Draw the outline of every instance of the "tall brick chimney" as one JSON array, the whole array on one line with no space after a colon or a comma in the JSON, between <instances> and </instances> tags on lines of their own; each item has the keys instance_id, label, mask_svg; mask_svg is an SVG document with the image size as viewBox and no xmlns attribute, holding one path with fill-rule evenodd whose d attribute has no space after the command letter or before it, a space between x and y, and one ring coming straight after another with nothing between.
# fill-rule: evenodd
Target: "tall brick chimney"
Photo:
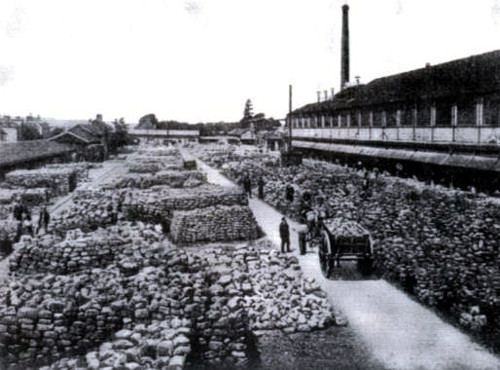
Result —
<instances>
[{"instance_id":1,"label":"tall brick chimney","mask_svg":"<svg viewBox=\"0 0 500 370\"><path fill-rule=\"evenodd\" d=\"M341 50L341 89L345 88L346 85L349 81L349 29L348 18L349 6L346 4L342 6L343 17L342 15L342 27Z\"/></svg>"}]
</instances>

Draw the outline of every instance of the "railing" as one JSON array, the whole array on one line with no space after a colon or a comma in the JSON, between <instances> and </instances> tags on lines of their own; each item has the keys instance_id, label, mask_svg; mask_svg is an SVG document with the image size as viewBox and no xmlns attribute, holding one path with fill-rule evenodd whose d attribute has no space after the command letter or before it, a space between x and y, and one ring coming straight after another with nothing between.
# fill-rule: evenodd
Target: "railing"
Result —
<instances>
[{"instance_id":1,"label":"railing","mask_svg":"<svg viewBox=\"0 0 500 370\"><path fill-rule=\"evenodd\" d=\"M500 127L484 126L455 126L443 127L439 126L425 127L414 127L405 126L401 127L338 127L316 128L293 128L293 139L308 138L335 139L357 140L364 141L395 141L410 142L443 143L484 144L500 144Z\"/></svg>"}]
</instances>

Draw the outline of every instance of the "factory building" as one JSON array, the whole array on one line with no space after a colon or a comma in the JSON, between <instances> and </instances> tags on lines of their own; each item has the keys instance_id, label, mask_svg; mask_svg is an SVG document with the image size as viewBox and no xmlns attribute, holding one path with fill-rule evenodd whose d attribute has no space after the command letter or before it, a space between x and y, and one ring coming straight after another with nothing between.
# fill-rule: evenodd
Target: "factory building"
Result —
<instances>
[{"instance_id":1,"label":"factory building","mask_svg":"<svg viewBox=\"0 0 500 370\"><path fill-rule=\"evenodd\" d=\"M500 51L491 52L434 66L377 79L365 85L356 85L345 88L331 99L321 102L307 105L292 112L288 118L294 129L294 138L309 137L366 140L470 143L484 144L497 143L500 138ZM308 129L320 129L312 131Z\"/></svg>"},{"instance_id":2,"label":"factory building","mask_svg":"<svg viewBox=\"0 0 500 370\"><path fill-rule=\"evenodd\" d=\"M292 146L306 153L353 162L361 161L391 170L405 168L409 174L427 177L440 173L452 181L457 178L461 183L473 173L494 186L500 185L500 93L500 50L469 57L373 80L367 84L349 83L349 47L348 8L346 4L343 9L341 68L341 91L335 95L321 101L306 105L291 112L287 117L287 124L292 126Z\"/></svg>"}]
</instances>

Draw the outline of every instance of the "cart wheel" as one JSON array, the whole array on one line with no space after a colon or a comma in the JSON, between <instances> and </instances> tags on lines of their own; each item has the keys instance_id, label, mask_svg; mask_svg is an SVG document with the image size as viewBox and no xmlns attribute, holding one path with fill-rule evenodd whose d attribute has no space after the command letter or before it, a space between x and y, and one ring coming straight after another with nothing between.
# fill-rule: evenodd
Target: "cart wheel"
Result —
<instances>
[{"instance_id":1,"label":"cart wheel","mask_svg":"<svg viewBox=\"0 0 500 370\"><path fill-rule=\"evenodd\" d=\"M331 262L331 249L330 240L329 236L327 232L323 231L321 241L319 248L319 252L320 266L323 274L327 279L330 276L332 267Z\"/></svg>"},{"instance_id":2,"label":"cart wheel","mask_svg":"<svg viewBox=\"0 0 500 370\"><path fill-rule=\"evenodd\" d=\"M360 275L366 276L370 274L372 270L372 259L369 257L364 257L366 258L359 259L357 263L357 265L358 271L362 274Z\"/></svg>"}]
</instances>

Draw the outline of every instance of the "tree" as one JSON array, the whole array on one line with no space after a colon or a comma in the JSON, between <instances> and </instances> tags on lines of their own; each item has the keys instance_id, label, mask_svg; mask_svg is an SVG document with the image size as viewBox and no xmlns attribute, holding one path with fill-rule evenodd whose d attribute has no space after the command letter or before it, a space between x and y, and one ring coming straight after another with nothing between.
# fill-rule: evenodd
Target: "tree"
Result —
<instances>
[{"instance_id":1,"label":"tree","mask_svg":"<svg viewBox=\"0 0 500 370\"><path fill-rule=\"evenodd\" d=\"M22 122L19 131L20 140L24 141L31 140L39 140L43 138L39 131L39 130L36 125L30 122Z\"/></svg>"},{"instance_id":2,"label":"tree","mask_svg":"<svg viewBox=\"0 0 500 370\"><path fill-rule=\"evenodd\" d=\"M244 127L245 128L250 126L250 123L253 117L253 107L252 103L250 99L247 99L246 104L245 102L244 114L242 120L240 121L243 128Z\"/></svg>"},{"instance_id":3,"label":"tree","mask_svg":"<svg viewBox=\"0 0 500 370\"><path fill-rule=\"evenodd\" d=\"M147 114L139 119L139 123L137 127L139 129L157 129L158 121L155 115L156 114Z\"/></svg>"},{"instance_id":4,"label":"tree","mask_svg":"<svg viewBox=\"0 0 500 370\"><path fill-rule=\"evenodd\" d=\"M244 115L243 119L251 119L253 116L253 105L250 99L247 99L246 103L245 104Z\"/></svg>"}]
</instances>

